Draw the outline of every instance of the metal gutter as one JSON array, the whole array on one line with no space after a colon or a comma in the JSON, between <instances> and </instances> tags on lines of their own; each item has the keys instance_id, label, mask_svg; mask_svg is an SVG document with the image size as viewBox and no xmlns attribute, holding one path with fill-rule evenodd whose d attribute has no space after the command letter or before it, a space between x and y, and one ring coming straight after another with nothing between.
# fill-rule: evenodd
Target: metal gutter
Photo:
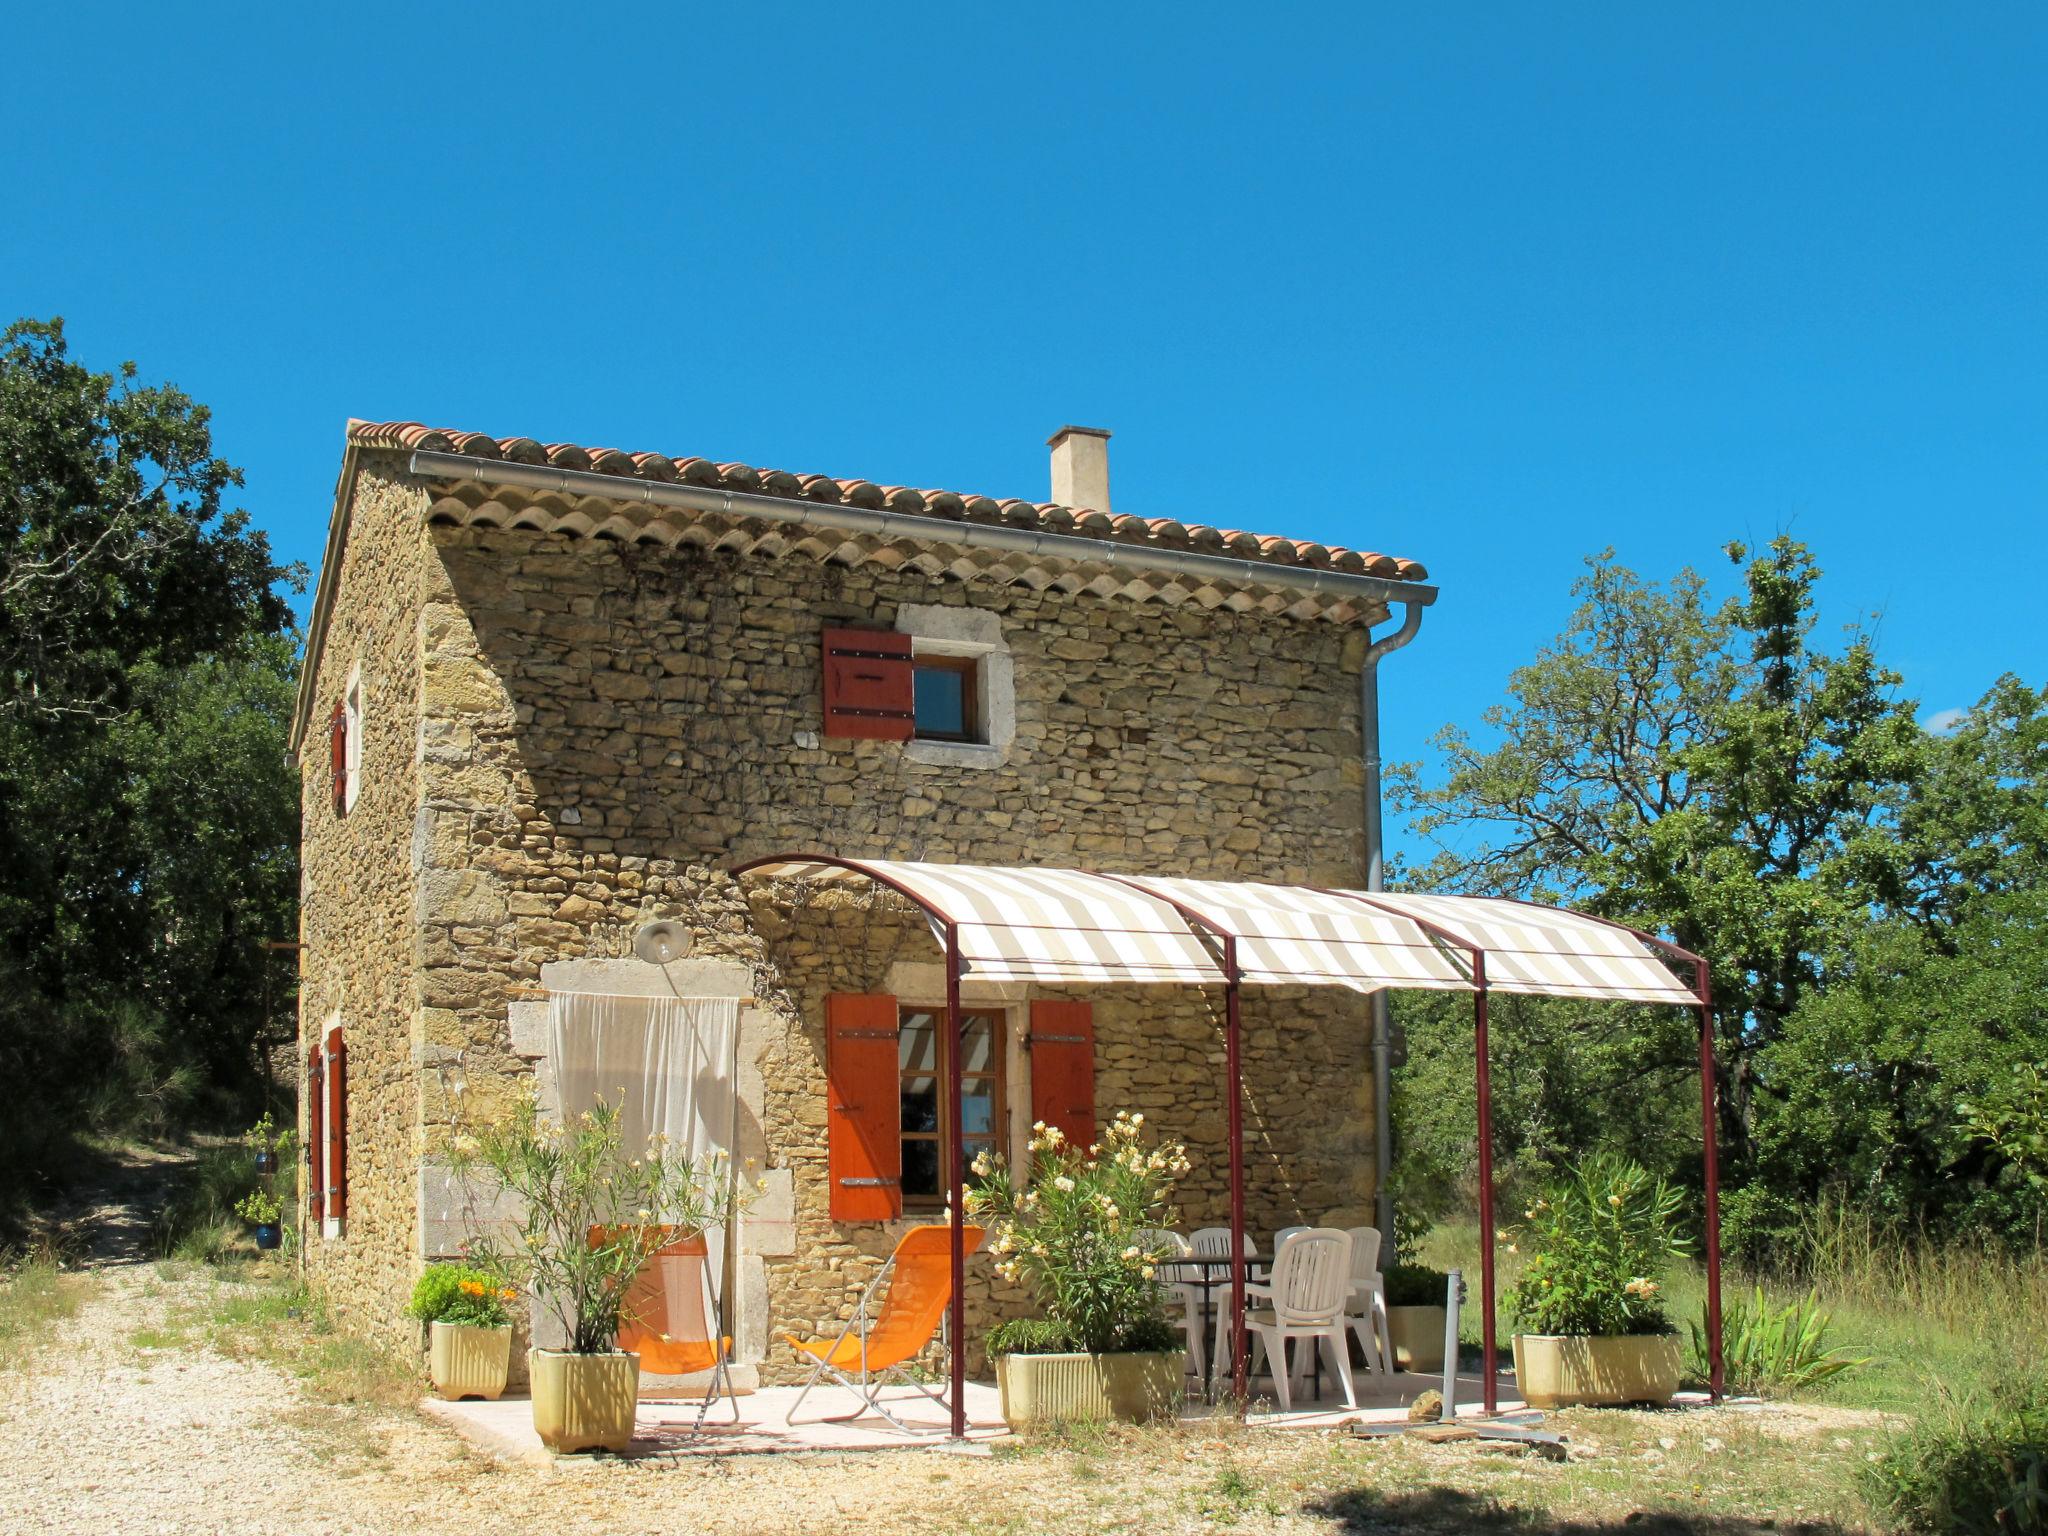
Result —
<instances>
[{"instance_id":1,"label":"metal gutter","mask_svg":"<svg viewBox=\"0 0 2048 1536\"><path fill-rule=\"evenodd\" d=\"M335 589L339 581L349 524L349 502L359 455L358 445L350 441L346 447L335 490L335 497L306 633L293 716L285 757L288 768L298 767L298 753L313 710L313 692Z\"/></svg>"},{"instance_id":2,"label":"metal gutter","mask_svg":"<svg viewBox=\"0 0 2048 1536\"><path fill-rule=\"evenodd\" d=\"M1323 568L1288 566L1205 553L891 511L801 501L766 495L480 458L462 454L419 450L410 455L410 472L424 479L505 485L533 492L572 495L768 521L1067 560L1080 564L1160 573L1245 585L1351 597L1382 605L1434 603L1436 587Z\"/></svg>"},{"instance_id":3,"label":"metal gutter","mask_svg":"<svg viewBox=\"0 0 2048 1536\"><path fill-rule=\"evenodd\" d=\"M1379 723L1378 666L1384 656L1409 644L1420 628L1423 604L1408 602L1398 630L1371 643L1362 662L1360 686L1364 810L1365 888L1369 893L1383 890L1382 762ZM1370 994L1371 1038L1375 1092L1376 1217L1388 1263L1398 1262L1390 1181L1392 1162L1391 1129L1391 1027L1387 994L1384 989Z\"/></svg>"}]
</instances>

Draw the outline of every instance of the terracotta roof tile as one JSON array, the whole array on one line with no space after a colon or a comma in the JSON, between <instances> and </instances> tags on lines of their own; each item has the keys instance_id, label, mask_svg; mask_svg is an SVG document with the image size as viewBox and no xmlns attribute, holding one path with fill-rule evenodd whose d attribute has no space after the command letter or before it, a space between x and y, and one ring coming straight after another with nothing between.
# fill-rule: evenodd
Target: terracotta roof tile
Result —
<instances>
[{"instance_id":1,"label":"terracotta roof tile","mask_svg":"<svg viewBox=\"0 0 2048 1536\"><path fill-rule=\"evenodd\" d=\"M669 483L674 482L958 520L1005 523L1091 537L1192 548L1276 564L1328 567L1409 582L1426 581L1429 572L1418 561L1176 521L1105 514L1097 510L899 486L879 486L865 480L798 474L740 464L567 444L431 428L416 422L349 421L347 440L356 446L449 452Z\"/></svg>"}]
</instances>

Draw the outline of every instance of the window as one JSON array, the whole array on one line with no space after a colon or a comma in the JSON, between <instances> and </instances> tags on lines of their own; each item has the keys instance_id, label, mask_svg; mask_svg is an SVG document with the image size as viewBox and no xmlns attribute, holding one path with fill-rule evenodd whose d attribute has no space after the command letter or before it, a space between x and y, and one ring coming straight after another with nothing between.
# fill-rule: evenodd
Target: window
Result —
<instances>
[{"instance_id":1,"label":"window","mask_svg":"<svg viewBox=\"0 0 2048 1536\"><path fill-rule=\"evenodd\" d=\"M343 811L352 810L358 798L361 780L362 755L363 692L360 666L350 673L344 696L344 705L346 738L345 747Z\"/></svg>"},{"instance_id":2,"label":"window","mask_svg":"<svg viewBox=\"0 0 2048 1536\"><path fill-rule=\"evenodd\" d=\"M978 657L920 652L913 661L913 677L915 735L918 739L953 742L978 742L982 740Z\"/></svg>"},{"instance_id":3,"label":"window","mask_svg":"<svg viewBox=\"0 0 2048 1536\"><path fill-rule=\"evenodd\" d=\"M341 1236L347 1208L347 1125L348 1119L347 1056L339 1014L331 1017L323 1039L314 1044L307 1057L307 1105L304 1142L307 1167L307 1201L310 1226L329 1239Z\"/></svg>"},{"instance_id":4,"label":"window","mask_svg":"<svg viewBox=\"0 0 2048 1536\"><path fill-rule=\"evenodd\" d=\"M943 1205L948 1161L944 1137L943 1072L938 1050L945 1010L904 1006L899 1013L898 1043L901 1156L901 1191L905 1206L935 1208ZM1001 1151L1000 1139L1005 1121L1003 1093L1004 1015L995 1011L962 1012L962 1119L964 1159L969 1162L983 1150Z\"/></svg>"}]
</instances>

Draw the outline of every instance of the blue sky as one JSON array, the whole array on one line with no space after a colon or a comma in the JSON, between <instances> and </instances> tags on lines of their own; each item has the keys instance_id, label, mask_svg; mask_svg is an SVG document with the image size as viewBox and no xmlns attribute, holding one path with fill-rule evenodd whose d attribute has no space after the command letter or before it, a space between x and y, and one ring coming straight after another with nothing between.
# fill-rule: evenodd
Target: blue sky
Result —
<instances>
[{"instance_id":1,"label":"blue sky","mask_svg":"<svg viewBox=\"0 0 2048 1536\"><path fill-rule=\"evenodd\" d=\"M44 7L12 17L0 137L0 312L66 316L77 353L103 367L128 356L215 406L221 450L249 471L244 502L288 556L316 561L348 415L395 418L999 494L1046 494L1045 436L1063 421L1110 427L1116 509L1304 536L1421 558L1444 590L1416 645L1386 666L1388 750L1412 757L1443 720L1473 718L1566 614L1582 556L1609 543L1645 573L1721 566L1719 544L1789 529L1818 549L1831 624L1880 614L1883 651L1928 715L1972 701L2003 670L2043 681L2042 558L2048 547L2048 7L1592 5L1050 8L984 17L971 7L563 8L240 10Z\"/></svg>"}]
</instances>

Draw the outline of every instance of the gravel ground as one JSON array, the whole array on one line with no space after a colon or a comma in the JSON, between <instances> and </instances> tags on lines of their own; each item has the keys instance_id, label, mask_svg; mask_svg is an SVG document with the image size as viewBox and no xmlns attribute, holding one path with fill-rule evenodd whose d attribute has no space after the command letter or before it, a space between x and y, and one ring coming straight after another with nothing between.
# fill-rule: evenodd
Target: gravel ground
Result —
<instances>
[{"instance_id":1,"label":"gravel ground","mask_svg":"<svg viewBox=\"0 0 2048 1536\"><path fill-rule=\"evenodd\" d=\"M1819 1474L1860 1460L1870 1442L1868 1417L1805 1409L1563 1417L1574 1451L1564 1467L1460 1447L1368 1446L1338 1436L1196 1428L1094 1436L986 1457L932 1451L623 1462L576 1459L545 1468L499 1465L409 1409L327 1402L279 1365L207 1343L202 1319L224 1299L261 1294L261 1286L204 1272L118 1264L80 1278L88 1300L19 1375L0 1375L0 1533L319 1533L324 1536L410 1531L680 1532L1103 1531L1454 1532L1509 1522L1531 1532L1584 1533L1627 1522L1631 1532L1839 1531L1845 1507Z\"/></svg>"}]
</instances>

